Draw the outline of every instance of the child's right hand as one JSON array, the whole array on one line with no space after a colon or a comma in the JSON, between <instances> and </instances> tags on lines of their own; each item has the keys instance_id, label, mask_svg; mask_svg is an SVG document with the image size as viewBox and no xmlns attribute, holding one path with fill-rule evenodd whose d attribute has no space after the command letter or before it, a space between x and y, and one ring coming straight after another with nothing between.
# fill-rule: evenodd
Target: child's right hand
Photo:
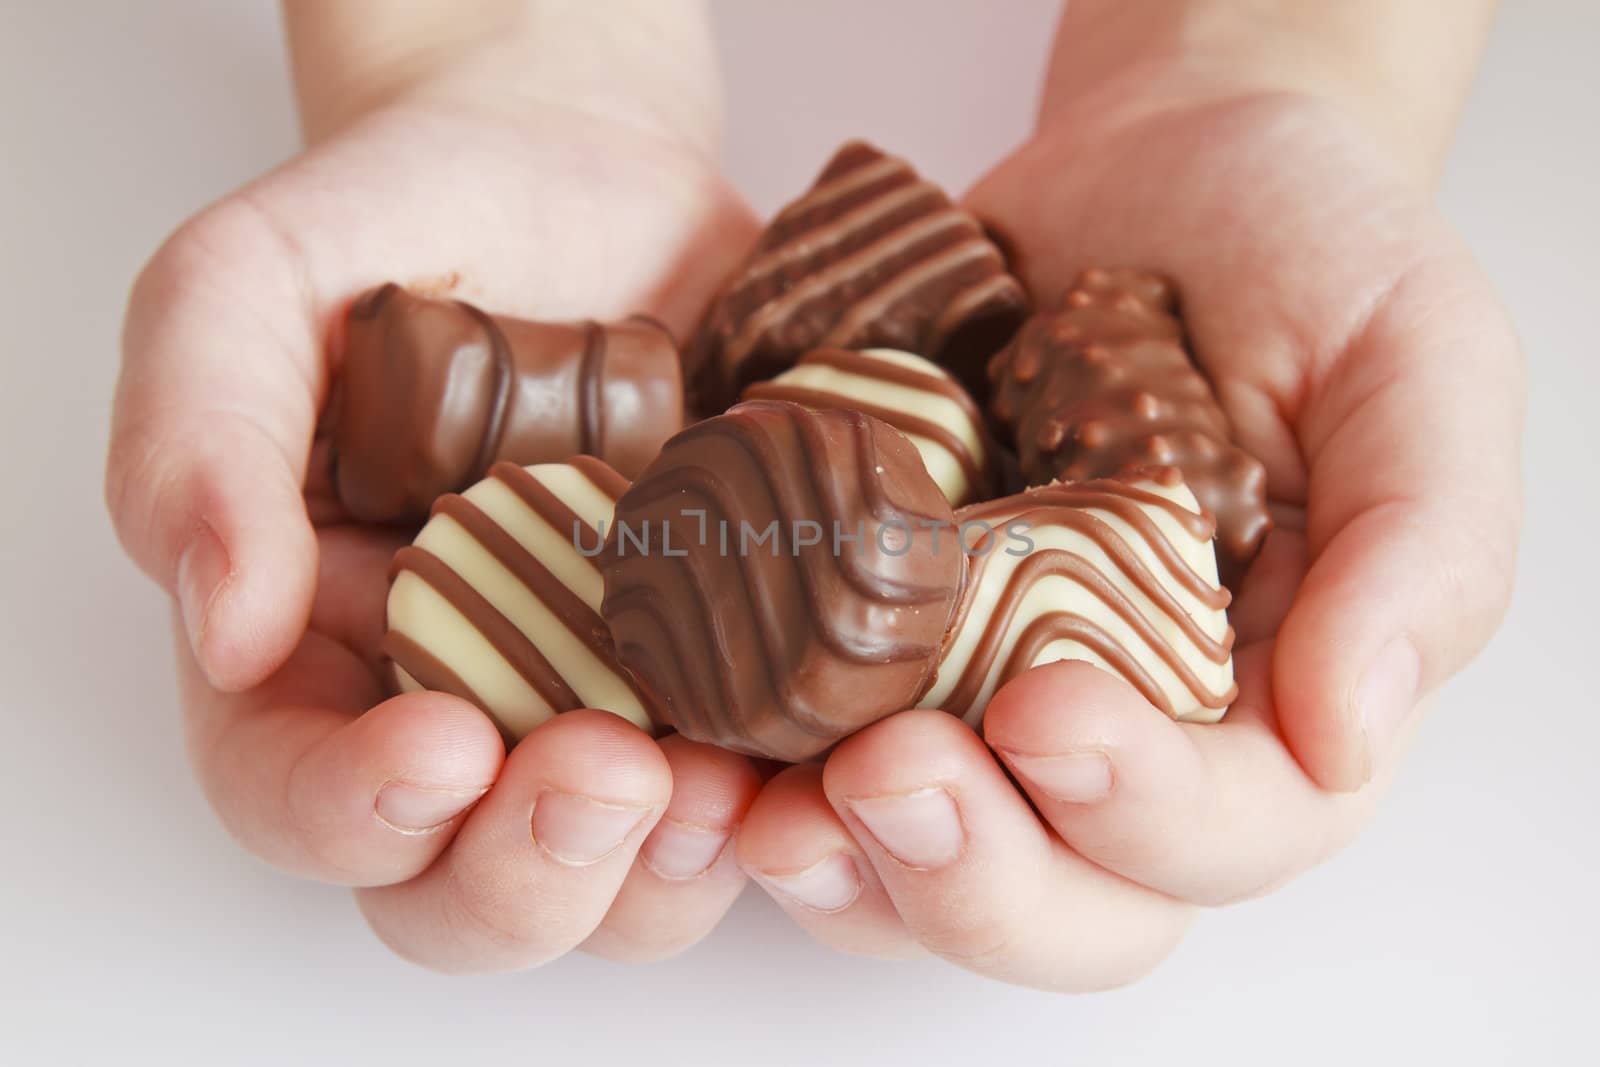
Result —
<instances>
[{"instance_id":1,"label":"child's right hand","mask_svg":"<svg viewBox=\"0 0 1600 1067\"><path fill-rule=\"evenodd\" d=\"M719 920L744 883L727 844L759 784L748 760L674 737L659 744L606 712L571 712L537 730L508 757L490 720L464 701L431 692L383 700L377 669L388 561L403 535L353 524L338 513L311 447L329 382L328 333L349 297L383 279L438 285L490 308L528 317L616 316L647 310L685 336L705 298L748 244L755 224L712 167L716 96L690 84L676 112L668 97L696 77L627 61L636 41L604 40L614 81L638 80L639 111L582 87L559 103L538 84L509 95L495 65L521 58L498 36L443 64L431 53L427 76L358 118L345 108L328 140L191 219L161 248L139 278L129 305L107 478L107 500L125 548L178 602L180 685L191 757L209 798L230 830L261 858L301 875L354 887L377 934L403 956L446 971L500 969L536 965L582 944L612 957L655 958L695 942ZM705 100L704 126L681 121Z\"/></svg>"}]
</instances>

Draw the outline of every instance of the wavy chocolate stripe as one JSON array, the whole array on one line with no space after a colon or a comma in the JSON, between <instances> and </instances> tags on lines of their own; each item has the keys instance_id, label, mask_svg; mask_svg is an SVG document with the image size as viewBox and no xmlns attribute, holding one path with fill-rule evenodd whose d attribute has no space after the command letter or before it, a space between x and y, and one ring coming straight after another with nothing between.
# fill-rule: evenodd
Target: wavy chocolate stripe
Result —
<instances>
[{"instance_id":1,"label":"wavy chocolate stripe","mask_svg":"<svg viewBox=\"0 0 1600 1067\"><path fill-rule=\"evenodd\" d=\"M954 516L911 443L887 424L852 410L815 411L782 402L750 402L680 433L618 503L616 523L601 559L606 585L602 613L611 628L619 659L655 699L668 722L691 738L779 759L807 759L857 727L914 702L936 657L959 587L962 562L947 530ZM875 535L883 524L904 525L904 553L886 551ZM855 532L859 523L864 541L834 550L832 531ZM742 543L741 532L772 529L774 540L758 545ZM933 550L931 522L946 527L943 553ZM622 533L654 537L646 551Z\"/></svg>"},{"instance_id":2,"label":"wavy chocolate stripe","mask_svg":"<svg viewBox=\"0 0 1600 1067\"><path fill-rule=\"evenodd\" d=\"M1132 684L1154 705L1179 720L1211 720L1219 717L1236 695L1230 671L1234 635L1223 614L1231 597L1216 581L1210 538L1215 523L1197 506L1175 469L1139 471L1123 479L1053 484L957 512L958 523L983 523L997 532L975 539L964 593L924 706L939 706L976 724L993 689L1040 662L1057 641L1076 641ZM1034 542L1032 551L1016 557L1000 543L1000 532L1013 524ZM1048 604L1029 597L1042 581L1064 579ZM1171 540L1158 515L1177 531L1178 543Z\"/></svg>"}]
</instances>

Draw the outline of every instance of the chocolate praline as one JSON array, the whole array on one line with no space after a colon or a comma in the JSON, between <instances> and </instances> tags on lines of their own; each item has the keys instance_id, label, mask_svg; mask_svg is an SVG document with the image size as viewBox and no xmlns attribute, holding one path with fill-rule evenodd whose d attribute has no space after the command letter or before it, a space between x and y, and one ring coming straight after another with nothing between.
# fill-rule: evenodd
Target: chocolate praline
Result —
<instances>
[{"instance_id":1,"label":"chocolate praline","mask_svg":"<svg viewBox=\"0 0 1600 1067\"><path fill-rule=\"evenodd\" d=\"M674 437L620 500L601 560L605 589L602 610L621 661L667 724L693 739L760 756L795 761L818 755L847 734L916 702L929 677L960 588L963 560L953 536L951 508L908 438L886 424L854 410L813 411L790 402L745 402Z\"/></svg>"},{"instance_id":2,"label":"chocolate praline","mask_svg":"<svg viewBox=\"0 0 1600 1067\"><path fill-rule=\"evenodd\" d=\"M350 517L369 522L419 522L439 495L460 490L482 478L496 460L524 464L561 461L576 453L597 456L626 476L638 472L682 422L682 373L673 340L662 325L642 316L615 323L545 323L493 315L462 301L428 299L389 283L358 298L347 315L341 364L328 415L333 488Z\"/></svg>"}]
</instances>

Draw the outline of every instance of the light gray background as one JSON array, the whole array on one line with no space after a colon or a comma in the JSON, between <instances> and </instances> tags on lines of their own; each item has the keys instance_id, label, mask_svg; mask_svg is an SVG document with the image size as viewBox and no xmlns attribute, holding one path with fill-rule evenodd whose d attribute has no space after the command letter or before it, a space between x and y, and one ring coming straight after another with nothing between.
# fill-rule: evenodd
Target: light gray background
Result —
<instances>
[{"instance_id":1,"label":"light gray background","mask_svg":"<svg viewBox=\"0 0 1600 1067\"><path fill-rule=\"evenodd\" d=\"M1442 195L1516 312L1533 371L1527 528L1517 598L1504 630L1477 664L1451 686L1381 817L1346 855L1268 899L1207 916L1163 969L1135 988L1095 997L1060 998L991 985L934 962L886 965L833 956L812 944L753 890L709 941L674 962L634 970L579 956L524 976L440 979L392 960L367 933L344 892L289 880L239 853L209 816L181 758L164 602L119 556L99 501L101 463L122 299L139 262L184 215L292 151L295 137L275 12L270 1L211 2L0 4L0 801L0 1062L471 1062L490 1052L533 1063L572 1054L603 1062L1150 1062L1181 1063L1594 1062L1597 875L1596 529L1600 247L1600 4L1508 0L1471 102ZM1024 131L1055 5L1051 3L720 3L731 105L728 167L764 211L801 186L835 142L852 133L879 137L957 187ZM828 77L817 77L812 60L831 24L847 26Z\"/></svg>"}]
</instances>

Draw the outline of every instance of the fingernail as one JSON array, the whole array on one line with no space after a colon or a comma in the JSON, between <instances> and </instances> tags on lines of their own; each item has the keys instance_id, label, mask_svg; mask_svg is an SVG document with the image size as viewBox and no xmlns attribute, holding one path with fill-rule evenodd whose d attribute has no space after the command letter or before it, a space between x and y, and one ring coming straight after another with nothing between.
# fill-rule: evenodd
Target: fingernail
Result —
<instances>
[{"instance_id":1,"label":"fingernail","mask_svg":"<svg viewBox=\"0 0 1600 1067\"><path fill-rule=\"evenodd\" d=\"M1102 800L1110 794L1112 786L1112 767L1109 759L1104 753L1095 751L1043 756L1017 754L1006 750L1003 754L1007 763L1020 778L1053 799L1071 804L1088 804Z\"/></svg>"},{"instance_id":2,"label":"fingernail","mask_svg":"<svg viewBox=\"0 0 1600 1067\"><path fill-rule=\"evenodd\" d=\"M393 829L404 834L425 834L439 829L463 812L486 793L488 789L458 790L433 789L399 781L393 781L384 785L377 794L375 809L378 818Z\"/></svg>"},{"instance_id":3,"label":"fingernail","mask_svg":"<svg viewBox=\"0 0 1600 1067\"><path fill-rule=\"evenodd\" d=\"M728 831L698 826L665 817L651 833L640 850L640 858L645 865L660 877L672 880L692 879L706 872L722 853L730 837Z\"/></svg>"},{"instance_id":4,"label":"fingernail","mask_svg":"<svg viewBox=\"0 0 1600 1067\"><path fill-rule=\"evenodd\" d=\"M191 646L198 656L209 619L210 610L218 590L229 573L230 565L225 547L210 526L203 524L180 556L176 573L176 587L180 610Z\"/></svg>"},{"instance_id":5,"label":"fingernail","mask_svg":"<svg viewBox=\"0 0 1600 1067\"><path fill-rule=\"evenodd\" d=\"M584 796L546 789L537 799L531 821L532 833L536 842L557 861L570 866L586 866L599 861L618 849L647 813L648 808L600 802Z\"/></svg>"},{"instance_id":6,"label":"fingernail","mask_svg":"<svg viewBox=\"0 0 1600 1067\"><path fill-rule=\"evenodd\" d=\"M845 803L883 848L905 867L925 870L937 869L956 859L964 849L965 839L957 807L951 794L942 787L929 787L905 794L850 799Z\"/></svg>"},{"instance_id":7,"label":"fingernail","mask_svg":"<svg viewBox=\"0 0 1600 1067\"><path fill-rule=\"evenodd\" d=\"M809 909L827 913L842 911L856 901L863 888L863 882L854 859L842 853L835 853L800 871L786 874L758 873L757 877L765 887Z\"/></svg>"},{"instance_id":8,"label":"fingernail","mask_svg":"<svg viewBox=\"0 0 1600 1067\"><path fill-rule=\"evenodd\" d=\"M1420 656L1408 637L1402 636L1390 641L1371 662L1356 689L1355 700L1366 741L1366 777L1370 778L1373 769L1387 753L1395 736L1415 705L1420 677Z\"/></svg>"}]
</instances>

